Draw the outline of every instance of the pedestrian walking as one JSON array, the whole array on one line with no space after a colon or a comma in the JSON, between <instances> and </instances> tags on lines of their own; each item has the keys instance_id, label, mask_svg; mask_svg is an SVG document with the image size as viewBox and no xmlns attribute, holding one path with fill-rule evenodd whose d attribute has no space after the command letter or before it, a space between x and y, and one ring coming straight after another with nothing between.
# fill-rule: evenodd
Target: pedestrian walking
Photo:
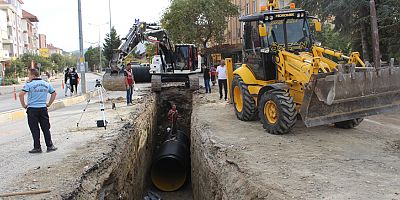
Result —
<instances>
[{"instance_id":1,"label":"pedestrian walking","mask_svg":"<svg viewBox=\"0 0 400 200\"><path fill-rule=\"evenodd\" d=\"M53 87L47 82L39 78L39 71L35 68L29 70L29 82L26 83L23 88L19 95L21 106L27 110L28 124L33 137L33 144L34 148L28 152L31 153L41 153L42 151L40 141L40 133L39 124L42 131L44 135L45 141L47 148L47 152L54 151L58 149L53 145L51 138L50 129L50 124L49 120L48 109L54 101L56 97L56 93ZM28 102L26 105L24 96L28 92ZM51 94L50 100L47 104L47 93Z\"/></svg>"},{"instance_id":2,"label":"pedestrian walking","mask_svg":"<svg viewBox=\"0 0 400 200\"><path fill-rule=\"evenodd\" d=\"M65 96L67 96L67 92L69 89L71 95L71 89L69 76L70 70L71 69L67 68L64 73L64 82L65 86L64 88Z\"/></svg>"},{"instance_id":3,"label":"pedestrian walking","mask_svg":"<svg viewBox=\"0 0 400 200\"><path fill-rule=\"evenodd\" d=\"M216 74L217 72L218 80L219 90L220 96L220 100L222 99L223 95L222 89L224 89L224 99L227 100L227 79L226 68L224 60L221 60L221 65L217 67Z\"/></svg>"},{"instance_id":4,"label":"pedestrian walking","mask_svg":"<svg viewBox=\"0 0 400 200\"><path fill-rule=\"evenodd\" d=\"M202 63L203 67L203 75L204 81L206 92L207 93L211 93L211 89L210 82L211 76L210 71L210 67L206 66L203 64Z\"/></svg>"},{"instance_id":5,"label":"pedestrian walking","mask_svg":"<svg viewBox=\"0 0 400 200\"><path fill-rule=\"evenodd\" d=\"M215 66L211 66L210 70L211 76L211 81L213 85L214 87L216 83L216 67Z\"/></svg>"},{"instance_id":6,"label":"pedestrian walking","mask_svg":"<svg viewBox=\"0 0 400 200\"><path fill-rule=\"evenodd\" d=\"M73 67L72 72L69 73L69 77L71 89L70 88L71 92L71 97L74 93L76 96L77 92L77 87L79 83L79 79L78 72L77 74L75 67L74 69Z\"/></svg>"},{"instance_id":7,"label":"pedestrian walking","mask_svg":"<svg viewBox=\"0 0 400 200\"><path fill-rule=\"evenodd\" d=\"M124 72L125 78L126 93L127 105L133 105L132 102L133 88L135 83L134 80L134 76L132 72L131 65L131 63L128 63Z\"/></svg>"}]
</instances>

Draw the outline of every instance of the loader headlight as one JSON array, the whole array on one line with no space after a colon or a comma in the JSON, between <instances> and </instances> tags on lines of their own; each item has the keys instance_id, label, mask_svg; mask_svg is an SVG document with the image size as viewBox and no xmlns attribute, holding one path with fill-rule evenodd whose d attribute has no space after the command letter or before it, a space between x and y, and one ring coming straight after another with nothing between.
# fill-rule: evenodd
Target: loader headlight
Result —
<instances>
[{"instance_id":1,"label":"loader headlight","mask_svg":"<svg viewBox=\"0 0 400 200\"><path fill-rule=\"evenodd\" d=\"M273 16L270 16L269 19L270 20L272 21L274 18Z\"/></svg>"},{"instance_id":2,"label":"loader headlight","mask_svg":"<svg viewBox=\"0 0 400 200\"><path fill-rule=\"evenodd\" d=\"M261 49L260 52L263 53L270 53L270 49L267 47L268 48Z\"/></svg>"}]
</instances>

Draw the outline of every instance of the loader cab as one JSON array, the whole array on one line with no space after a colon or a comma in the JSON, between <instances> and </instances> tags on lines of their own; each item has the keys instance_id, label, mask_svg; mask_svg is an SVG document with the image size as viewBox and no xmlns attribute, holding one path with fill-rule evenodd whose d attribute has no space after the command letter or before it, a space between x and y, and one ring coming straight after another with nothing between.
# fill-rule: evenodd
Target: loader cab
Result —
<instances>
[{"instance_id":1,"label":"loader cab","mask_svg":"<svg viewBox=\"0 0 400 200\"><path fill-rule=\"evenodd\" d=\"M244 55L244 63L248 64L248 65L258 80L277 80L277 70L275 61L278 50L284 50L296 53L302 52L310 50L313 42L310 32L309 25L307 18L307 13L303 10L273 10L242 17L239 20L244 23L244 47L243 51Z\"/></svg>"}]
</instances>

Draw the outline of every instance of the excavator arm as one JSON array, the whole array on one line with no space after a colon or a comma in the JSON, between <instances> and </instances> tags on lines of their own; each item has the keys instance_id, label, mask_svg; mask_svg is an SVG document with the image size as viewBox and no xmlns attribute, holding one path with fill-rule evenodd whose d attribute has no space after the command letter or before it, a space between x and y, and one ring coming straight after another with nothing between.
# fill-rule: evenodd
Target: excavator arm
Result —
<instances>
[{"instance_id":1,"label":"excavator arm","mask_svg":"<svg viewBox=\"0 0 400 200\"><path fill-rule=\"evenodd\" d=\"M173 65L175 63L173 50L174 48L165 30L161 28L155 24L147 24L143 22L138 24L134 24L125 38L124 37L125 42L121 44L119 48L114 51L112 58L110 62L111 73L117 73L122 70L124 61L128 55L132 52L139 43L146 41L158 44L160 48L158 53L165 56L165 61L162 55L163 63L163 68L168 64Z\"/></svg>"}]
</instances>

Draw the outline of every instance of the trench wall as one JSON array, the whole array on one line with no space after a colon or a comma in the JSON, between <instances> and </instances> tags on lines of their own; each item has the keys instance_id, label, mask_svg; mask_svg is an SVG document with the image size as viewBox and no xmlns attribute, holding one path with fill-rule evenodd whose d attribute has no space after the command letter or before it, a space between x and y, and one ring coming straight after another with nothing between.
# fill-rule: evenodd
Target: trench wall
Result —
<instances>
[{"instance_id":1,"label":"trench wall","mask_svg":"<svg viewBox=\"0 0 400 200\"><path fill-rule=\"evenodd\" d=\"M112 143L111 150L97 166L91 167L94 169L88 171L82 178L80 186L71 194L64 199L142 199L146 190L148 169L151 164L151 159L153 148L154 132L157 120L157 96L153 94L142 108L144 110L137 116L131 116L131 120L119 131L117 140Z\"/></svg>"},{"instance_id":2,"label":"trench wall","mask_svg":"<svg viewBox=\"0 0 400 200\"><path fill-rule=\"evenodd\" d=\"M259 185L248 178L249 175L234 162L230 161L227 154L232 153L227 151L226 145L219 143L213 132L214 125L207 124L198 117L199 110L203 109L200 104L195 103L193 106L191 132L191 152L192 180L193 196L195 200L232 200L255 199L282 199L280 196Z\"/></svg>"}]
</instances>

